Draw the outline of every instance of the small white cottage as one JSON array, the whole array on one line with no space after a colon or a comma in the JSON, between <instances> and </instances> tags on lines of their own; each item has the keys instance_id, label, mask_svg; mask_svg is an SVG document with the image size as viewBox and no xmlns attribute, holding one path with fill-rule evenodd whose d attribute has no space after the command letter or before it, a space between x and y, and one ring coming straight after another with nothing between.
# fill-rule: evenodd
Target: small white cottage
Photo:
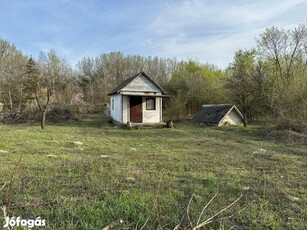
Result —
<instances>
[{"instance_id":1,"label":"small white cottage","mask_svg":"<svg viewBox=\"0 0 307 230\"><path fill-rule=\"evenodd\" d=\"M239 110L235 105L229 104L209 104L207 105L203 105L200 111L195 115L193 119L196 123L200 123L210 125L224 126L225 125L239 125L243 124L244 119L243 116Z\"/></svg>"},{"instance_id":2,"label":"small white cottage","mask_svg":"<svg viewBox=\"0 0 307 230\"><path fill-rule=\"evenodd\" d=\"M125 124L129 123L136 124L162 124L162 97L170 97L164 89L160 86L146 74L143 72L141 72L129 78L120 84L110 92L108 94L110 97L110 111L111 117L114 123L121 124Z\"/></svg>"}]
</instances>

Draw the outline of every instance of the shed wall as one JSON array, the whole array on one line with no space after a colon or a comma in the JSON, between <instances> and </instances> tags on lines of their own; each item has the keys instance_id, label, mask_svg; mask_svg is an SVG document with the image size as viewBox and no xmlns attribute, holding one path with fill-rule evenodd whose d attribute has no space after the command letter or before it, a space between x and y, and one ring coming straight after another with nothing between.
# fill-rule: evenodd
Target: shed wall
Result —
<instances>
[{"instance_id":1,"label":"shed wall","mask_svg":"<svg viewBox=\"0 0 307 230\"><path fill-rule=\"evenodd\" d=\"M126 86L122 89L120 90L123 92L128 92L128 91L132 93L133 92L154 92L161 93L161 91L150 81L145 77L143 75L139 75L141 76L137 77Z\"/></svg>"},{"instance_id":2,"label":"shed wall","mask_svg":"<svg viewBox=\"0 0 307 230\"><path fill-rule=\"evenodd\" d=\"M230 125L239 125L243 124L243 121L239 114L233 109L232 109L230 113L226 116L225 117L221 122L220 120L219 126L224 125L226 123Z\"/></svg>"},{"instance_id":3,"label":"shed wall","mask_svg":"<svg viewBox=\"0 0 307 230\"><path fill-rule=\"evenodd\" d=\"M127 96L122 96L123 100L123 113L122 111L123 119L123 123L126 124L129 120L130 122L130 100L129 98L131 97Z\"/></svg>"},{"instance_id":4,"label":"shed wall","mask_svg":"<svg viewBox=\"0 0 307 230\"><path fill-rule=\"evenodd\" d=\"M154 110L146 110L146 97L142 97L142 117L143 123L157 123L162 122L162 98L157 97L156 100L156 109ZM129 96L123 96L123 111L122 116L123 118L122 123L126 124L129 120L130 122L130 100Z\"/></svg>"},{"instance_id":5,"label":"shed wall","mask_svg":"<svg viewBox=\"0 0 307 230\"><path fill-rule=\"evenodd\" d=\"M158 123L162 122L162 98L157 96L163 94L161 90L153 83L148 78L143 75L140 75L127 84L126 86L119 90L118 94L114 94L110 96L111 103L110 110L112 119L120 123L125 124L130 120L130 96L142 96L142 119L143 123ZM146 98L151 96L155 96L155 101L156 103L155 110L146 110Z\"/></svg>"},{"instance_id":6,"label":"shed wall","mask_svg":"<svg viewBox=\"0 0 307 230\"><path fill-rule=\"evenodd\" d=\"M156 98L156 103L155 110L146 110L146 97L143 97L142 105L143 113L143 123L157 123L162 122L162 98Z\"/></svg>"},{"instance_id":7,"label":"shed wall","mask_svg":"<svg viewBox=\"0 0 307 230\"><path fill-rule=\"evenodd\" d=\"M118 122L122 123L122 95L118 94L117 94L110 96L111 107L110 112L111 110L111 115L112 119Z\"/></svg>"}]
</instances>

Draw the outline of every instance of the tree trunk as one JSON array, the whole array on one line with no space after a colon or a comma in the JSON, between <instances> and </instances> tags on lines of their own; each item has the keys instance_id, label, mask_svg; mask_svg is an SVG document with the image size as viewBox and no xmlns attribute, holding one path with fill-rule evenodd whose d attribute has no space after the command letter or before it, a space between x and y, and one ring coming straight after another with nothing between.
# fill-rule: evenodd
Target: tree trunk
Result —
<instances>
[{"instance_id":1,"label":"tree trunk","mask_svg":"<svg viewBox=\"0 0 307 230\"><path fill-rule=\"evenodd\" d=\"M247 127L247 116L244 112L243 117L243 123L244 127Z\"/></svg>"},{"instance_id":2,"label":"tree trunk","mask_svg":"<svg viewBox=\"0 0 307 230\"><path fill-rule=\"evenodd\" d=\"M46 117L47 110L43 110L41 114L41 129L45 129Z\"/></svg>"},{"instance_id":3,"label":"tree trunk","mask_svg":"<svg viewBox=\"0 0 307 230\"><path fill-rule=\"evenodd\" d=\"M46 117L46 116L48 109L50 101L50 92L48 89L47 94L47 100L45 105L43 106L41 105L36 91L35 96L35 98L39 108L41 112L41 129L45 129Z\"/></svg>"},{"instance_id":4,"label":"tree trunk","mask_svg":"<svg viewBox=\"0 0 307 230\"><path fill-rule=\"evenodd\" d=\"M10 108L12 111L13 107L13 103L10 89L8 92L9 100Z\"/></svg>"},{"instance_id":5,"label":"tree trunk","mask_svg":"<svg viewBox=\"0 0 307 230\"><path fill-rule=\"evenodd\" d=\"M91 82L90 88L91 94L91 105L94 105L94 92L93 87Z\"/></svg>"},{"instance_id":6,"label":"tree trunk","mask_svg":"<svg viewBox=\"0 0 307 230\"><path fill-rule=\"evenodd\" d=\"M23 101L23 86L24 88L23 84L21 84L20 89L20 94L18 107L18 111L20 114L21 110L21 109Z\"/></svg>"}]
</instances>

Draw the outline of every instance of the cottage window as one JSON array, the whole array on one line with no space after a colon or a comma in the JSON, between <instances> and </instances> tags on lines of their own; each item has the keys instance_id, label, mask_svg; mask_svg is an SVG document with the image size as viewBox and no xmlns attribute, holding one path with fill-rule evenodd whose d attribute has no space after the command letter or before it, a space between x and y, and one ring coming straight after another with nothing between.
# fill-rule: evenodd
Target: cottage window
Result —
<instances>
[{"instance_id":1,"label":"cottage window","mask_svg":"<svg viewBox=\"0 0 307 230\"><path fill-rule=\"evenodd\" d=\"M114 110L114 99L113 98L111 103L112 105L112 110Z\"/></svg>"},{"instance_id":2,"label":"cottage window","mask_svg":"<svg viewBox=\"0 0 307 230\"><path fill-rule=\"evenodd\" d=\"M155 98L146 98L146 110L155 110L156 108L156 102Z\"/></svg>"}]
</instances>

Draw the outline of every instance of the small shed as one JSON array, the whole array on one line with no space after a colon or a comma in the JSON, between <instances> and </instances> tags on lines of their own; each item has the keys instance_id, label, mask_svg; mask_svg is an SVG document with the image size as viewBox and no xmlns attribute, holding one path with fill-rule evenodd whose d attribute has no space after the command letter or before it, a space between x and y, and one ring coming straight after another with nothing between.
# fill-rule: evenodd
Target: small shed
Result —
<instances>
[{"instance_id":1,"label":"small shed","mask_svg":"<svg viewBox=\"0 0 307 230\"><path fill-rule=\"evenodd\" d=\"M108 94L110 97L110 111L111 117L114 123L121 124L125 124L129 123L134 124L163 124L162 119L162 97L170 97L165 90L144 72L140 72L135 75L127 79L116 87L110 92Z\"/></svg>"},{"instance_id":2,"label":"small shed","mask_svg":"<svg viewBox=\"0 0 307 230\"><path fill-rule=\"evenodd\" d=\"M244 117L236 106L231 104L206 104L208 105L203 105L200 111L193 117L193 121L197 123L200 123L210 125L224 126L225 125L239 125L243 124L244 120Z\"/></svg>"}]
</instances>

